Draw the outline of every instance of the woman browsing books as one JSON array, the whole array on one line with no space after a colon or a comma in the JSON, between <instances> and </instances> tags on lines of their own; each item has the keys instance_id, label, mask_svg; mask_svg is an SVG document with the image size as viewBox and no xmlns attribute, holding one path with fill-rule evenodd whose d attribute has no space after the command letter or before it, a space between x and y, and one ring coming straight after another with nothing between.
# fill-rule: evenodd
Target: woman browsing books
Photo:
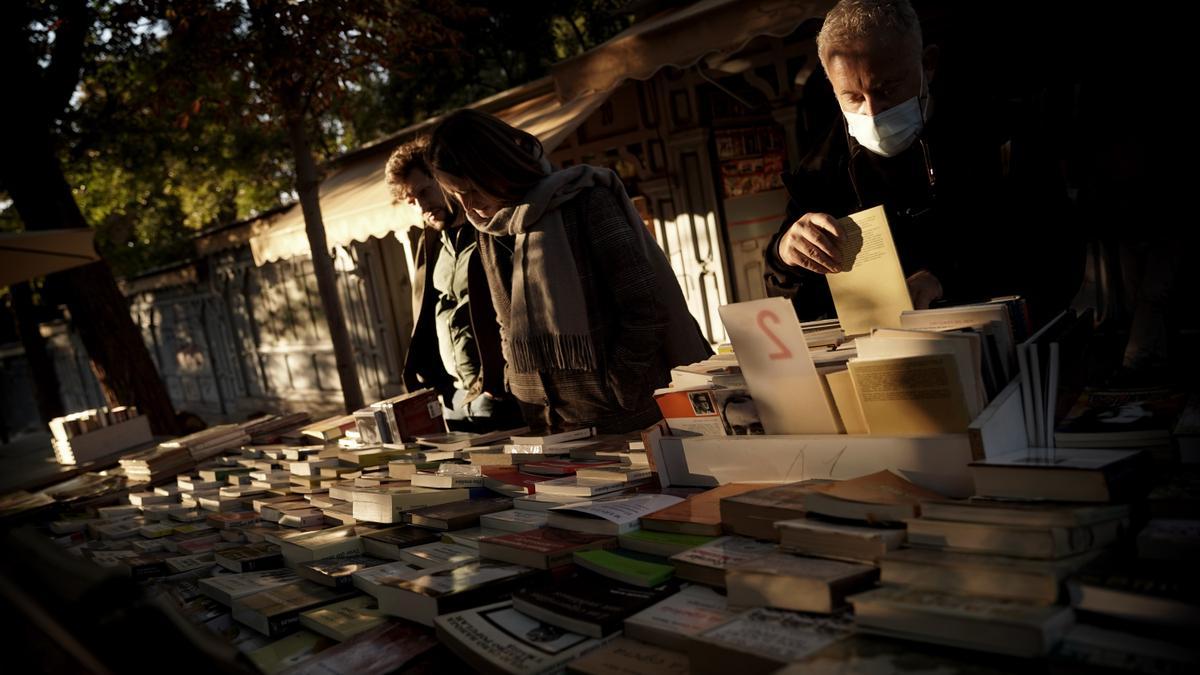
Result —
<instances>
[{"instance_id":1,"label":"woman browsing books","mask_svg":"<svg viewBox=\"0 0 1200 675\"><path fill-rule=\"evenodd\" d=\"M641 220L618 177L609 169L583 165L553 171L537 138L477 110L460 110L448 116L432 133L427 160L439 185L463 207L469 221L479 232L479 250L496 310L507 367L507 385L533 427L595 426L600 433L620 433L642 428L661 418L651 392L668 382L671 367L697 362L712 352L690 314L669 262Z\"/></svg>"}]
</instances>

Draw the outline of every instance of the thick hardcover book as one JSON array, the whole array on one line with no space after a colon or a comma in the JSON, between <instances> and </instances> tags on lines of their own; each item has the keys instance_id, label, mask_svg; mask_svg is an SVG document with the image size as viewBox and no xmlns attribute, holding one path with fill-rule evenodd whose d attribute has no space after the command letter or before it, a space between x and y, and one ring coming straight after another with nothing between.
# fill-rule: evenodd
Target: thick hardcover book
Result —
<instances>
[{"instance_id":1,"label":"thick hardcover book","mask_svg":"<svg viewBox=\"0 0 1200 675\"><path fill-rule=\"evenodd\" d=\"M970 467L977 494L992 497L1083 502L1108 502L1132 500L1143 496L1150 487L1150 456L1148 452L1105 449L1058 448L1052 451L1053 459L1046 461L1030 456L1034 452L1014 454L971 463Z\"/></svg>"}]
</instances>

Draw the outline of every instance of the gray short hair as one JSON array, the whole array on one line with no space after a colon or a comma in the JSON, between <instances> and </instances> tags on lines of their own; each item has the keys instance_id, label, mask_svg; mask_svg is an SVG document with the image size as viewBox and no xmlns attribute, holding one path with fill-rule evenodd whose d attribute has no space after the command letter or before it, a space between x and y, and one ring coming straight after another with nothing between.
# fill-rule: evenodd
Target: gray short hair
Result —
<instances>
[{"instance_id":1,"label":"gray short hair","mask_svg":"<svg viewBox=\"0 0 1200 675\"><path fill-rule=\"evenodd\" d=\"M823 65L827 65L828 58L834 50L865 42L886 48L898 45L903 45L914 52L916 58L920 58L923 42L919 19L908 0L842 0L827 15L817 38L818 55Z\"/></svg>"}]
</instances>

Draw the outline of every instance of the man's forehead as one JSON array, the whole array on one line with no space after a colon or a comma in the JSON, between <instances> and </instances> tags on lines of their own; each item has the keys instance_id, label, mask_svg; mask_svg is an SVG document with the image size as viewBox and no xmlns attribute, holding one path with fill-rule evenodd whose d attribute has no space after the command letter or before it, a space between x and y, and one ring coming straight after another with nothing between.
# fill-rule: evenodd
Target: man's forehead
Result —
<instances>
[{"instance_id":1,"label":"man's forehead","mask_svg":"<svg viewBox=\"0 0 1200 675\"><path fill-rule=\"evenodd\" d=\"M860 46L833 51L827 59L827 75L836 88L848 86L872 86L908 78L921 68L920 58L913 59L908 49L885 49Z\"/></svg>"}]
</instances>

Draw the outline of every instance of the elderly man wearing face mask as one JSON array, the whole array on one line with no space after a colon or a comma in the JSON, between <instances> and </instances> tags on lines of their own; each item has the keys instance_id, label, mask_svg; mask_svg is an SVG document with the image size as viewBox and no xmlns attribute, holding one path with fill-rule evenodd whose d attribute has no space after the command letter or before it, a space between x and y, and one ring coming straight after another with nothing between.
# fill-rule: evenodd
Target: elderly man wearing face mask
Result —
<instances>
[{"instance_id":1,"label":"elderly man wearing face mask","mask_svg":"<svg viewBox=\"0 0 1200 675\"><path fill-rule=\"evenodd\" d=\"M886 210L915 308L927 308L932 302L961 303L1006 294L1026 295L1038 320L1063 308L1078 287L1082 248L1072 252L1066 186L1049 156L1037 150L1027 120L994 106L967 101L958 87L938 84L939 47L924 44L918 19L908 0L843 0L829 12L817 40L819 57L841 112L829 135L784 181L790 196L787 218L766 252L768 287L792 298L801 319L832 315L832 304L823 275L839 272L840 233L837 218L882 204Z\"/></svg>"}]
</instances>

